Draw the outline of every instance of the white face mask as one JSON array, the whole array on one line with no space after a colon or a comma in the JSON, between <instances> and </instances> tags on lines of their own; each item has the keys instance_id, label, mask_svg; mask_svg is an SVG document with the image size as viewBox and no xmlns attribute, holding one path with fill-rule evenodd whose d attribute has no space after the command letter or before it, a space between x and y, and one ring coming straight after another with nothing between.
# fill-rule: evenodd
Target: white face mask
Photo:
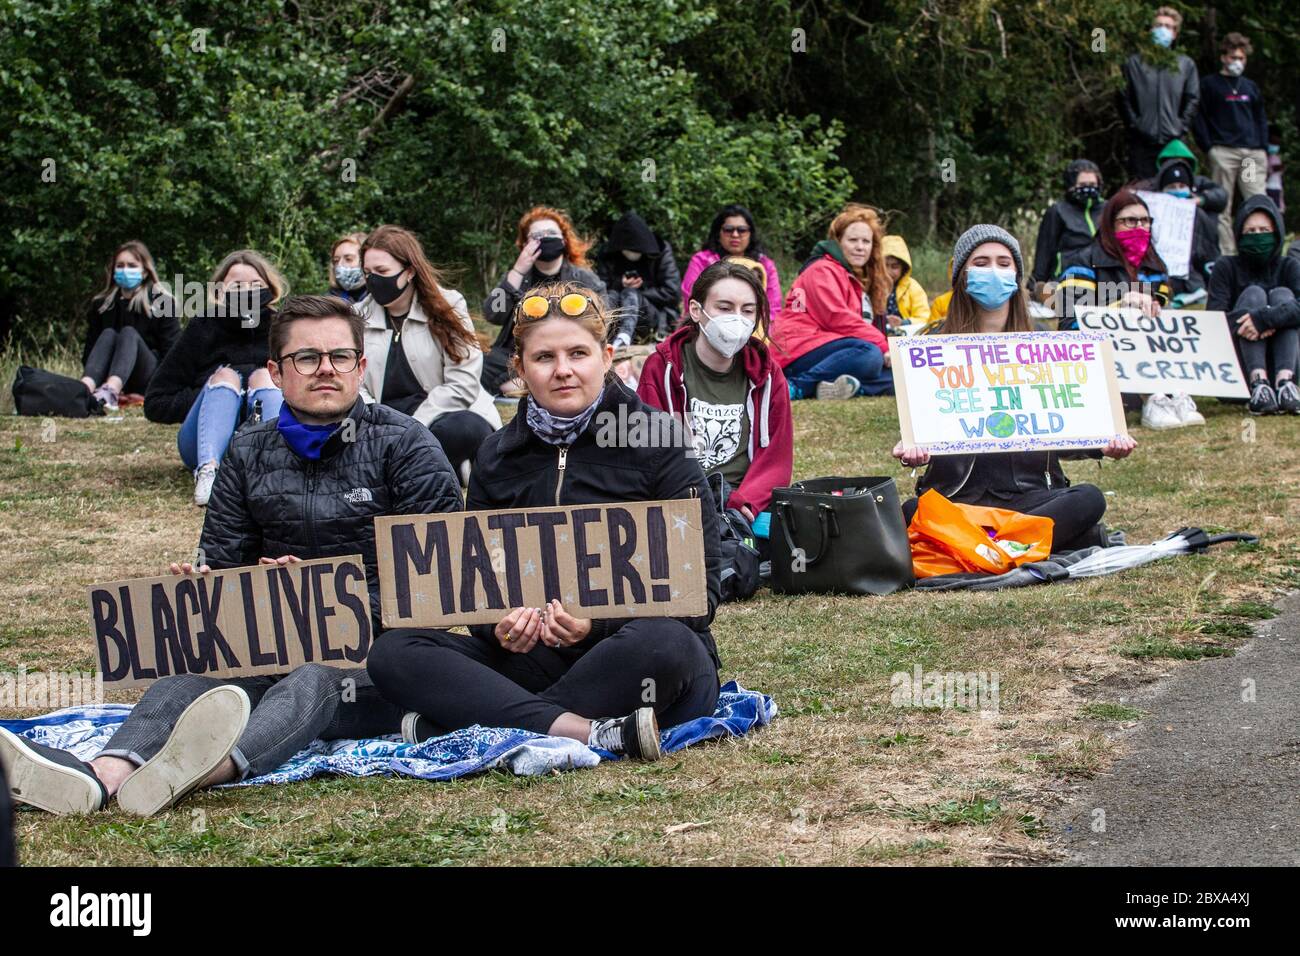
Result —
<instances>
[{"instance_id":1,"label":"white face mask","mask_svg":"<svg viewBox=\"0 0 1300 956\"><path fill-rule=\"evenodd\" d=\"M622 250L622 255L628 260L634 262L638 261L642 258L643 254L641 251L633 250Z\"/></svg>"},{"instance_id":2,"label":"white face mask","mask_svg":"<svg viewBox=\"0 0 1300 956\"><path fill-rule=\"evenodd\" d=\"M711 346L726 357L730 358L737 354L748 342L755 328L755 320L738 313L734 313L711 316L701 307L701 312L707 320L707 324L701 324L702 333Z\"/></svg>"},{"instance_id":3,"label":"white face mask","mask_svg":"<svg viewBox=\"0 0 1300 956\"><path fill-rule=\"evenodd\" d=\"M1227 71L1231 76L1238 77L1244 73L1245 65L1243 62L1234 60L1227 62L1226 67Z\"/></svg>"}]
</instances>

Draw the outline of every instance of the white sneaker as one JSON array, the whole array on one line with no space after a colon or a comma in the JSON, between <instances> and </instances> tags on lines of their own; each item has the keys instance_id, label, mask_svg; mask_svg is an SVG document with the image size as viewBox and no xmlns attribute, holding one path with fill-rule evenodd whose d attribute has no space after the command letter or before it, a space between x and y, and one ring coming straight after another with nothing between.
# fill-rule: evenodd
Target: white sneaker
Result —
<instances>
[{"instance_id":1,"label":"white sneaker","mask_svg":"<svg viewBox=\"0 0 1300 956\"><path fill-rule=\"evenodd\" d=\"M141 816L149 816L171 807L199 785L228 758L245 730L251 711L249 698L243 689L234 685L220 685L200 695L181 714L159 752L125 779L117 793L118 804L124 811Z\"/></svg>"},{"instance_id":2,"label":"white sneaker","mask_svg":"<svg viewBox=\"0 0 1300 956\"><path fill-rule=\"evenodd\" d=\"M217 465L213 463L206 463L198 468L194 473L195 480L194 499L195 505L199 507L207 507L217 472Z\"/></svg>"},{"instance_id":3,"label":"white sneaker","mask_svg":"<svg viewBox=\"0 0 1300 956\"><path fill-rule=\"evenodd\" d=\"M1161 430L1182 427L1183 424L1175 407L1173 399L1167 395L1152 394L1146 401L1143 406L1141 422L1144 427L1157 430Z\"/></svg>"},{"instance_id":4,"label":"white sneaker","mask_svg":"<svg viewBox=\"0 0 1300 956\"><path fill-rule=\"evenodd\" d=\"M816 387L816 398L820 400L845 400L853 398L857 393L861 382L855 377L848 374L842 374L832 381L819 382Z\"/></svg>"},{"instance_id":5,"label":"white sneaker","mask_svg":"<svg viewBox=\"0 0 1300 956\"><path fill-rule=\"evenodd\" d=\"M1174 408L1181 425L1185 426L1192 425L1205 425L1205 418L1198 411L1193 399L1188 393L1180 393L1173 397Z\"/></svg>"}]
</instances>

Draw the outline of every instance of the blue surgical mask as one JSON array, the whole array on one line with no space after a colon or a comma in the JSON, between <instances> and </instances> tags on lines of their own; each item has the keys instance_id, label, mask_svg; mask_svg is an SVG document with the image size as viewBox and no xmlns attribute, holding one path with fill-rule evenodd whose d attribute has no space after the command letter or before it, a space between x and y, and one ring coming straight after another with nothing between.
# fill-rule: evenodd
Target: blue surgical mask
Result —
<instances>
[{"instance_id":1,"label":"blue surgical mask","mask_svg":"<svg viewBox=\"0 0 1300 956\"><path fill-rule=\"evenodd\" d=\"M365 284L365 280L362 269L358 266L351 266L342 265L334 267L335 276L341 288L351 291L358 290Z\"/></svg>"},{"instance_id":2,"label":"blue surgical mask","mask_svg":"<svg viewBox=\"0 0 1300 956\"><path fill-rule=\"evenodd\" d=\"M1161 47L1167 48L1171 46L1174 40L1175 36L1174 32L1166 26L1157 26L1152 29L1152 37L1154 42Z\"/></svg>"},{"instance_id":3,"label":"blue surgical mask","mask_svg":"<svg viewBox=\"0 0 1300 956\"><path fill-rule=\"evenodd\" d=\"M966 273L966 288L968 293L979 305L989 310L997 309L1009 300L1011 296L1017 292L1019 287L1015 270L978 267L970 267Z\"/></svg>"},{"instance_id":4,"label":"blue surgical mask","mask_svg":"<svg viewBox=\"0 0 1300 956\"><path fill-rule=\"evenodd\" d=\"M1172 190L1167 190L1167 195L1174 196L1183 199L1191 199L1193 194L1190 189L1184 188Z\"/></svg>"},{"instance_id":5,"label":"blue surgical mask","mask_svg":"<svg viewBox=\"0 0 1300 956\"><path fill-rule=\"evenodd\" d=\"M131 290L140 285L143 279L143 271L141 267L127 267L114 269L113 278L116 285L125 290Z\"/></svg>"}]
</instances>

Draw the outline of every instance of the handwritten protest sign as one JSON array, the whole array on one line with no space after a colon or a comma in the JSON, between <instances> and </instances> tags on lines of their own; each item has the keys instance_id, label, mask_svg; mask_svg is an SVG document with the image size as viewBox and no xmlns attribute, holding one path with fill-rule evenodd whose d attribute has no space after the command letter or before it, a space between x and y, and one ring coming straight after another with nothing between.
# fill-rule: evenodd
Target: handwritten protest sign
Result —
<instances>
[{"instance_id":1,"label":"handwritten protest sign","mask_svg":"<svg viewBox=\"0 0 1300 956\"><path fill-rule=\"evenodd\" d=\"M1079 329L1107 334L1114 348L1117 378L1122 391L1136 393L1187 393L1200 396L1249 398L1249 390L1240 367L1226 315L1222 311L1198 312L1163 309L1157 317L1144 316L1139 309L1094 307L1076 311Z\"/></svg>"},{"instance_id":2,"label":"handwritten protest sign","mask_svg":"<svg viewBox=\"0 0 1300 956\"><path fill-rule=\"evenodd\" d=\"M285 566L254 566L187 575L171 575L90 586L89 595L92 634L105 687L123 688L143 685L165 676L188 673L219 677L240 677L284 673L311 662L346 668L363 664L372 640L365 565L360 555L298 562Z\"/></svg>"},{"instance_id":3,"label":"handwritten protest sign","mask_svg":"<svg viewBox=\"0 0 1300 956\"><path fill-rule=\"evenodd\" d=\"M700 499L379 517L375 519L383 622L386 627L497 623L509 609L522 606L540 607L557 597L573 616L595 619L628 617L691 616L707 613L707 598Z\"/></svg>"},{"instance_id":4,"label":"handwritten protest sign","mask_svg":"<svg viewBox=\"0 0 1300 956\"><path fill-rule=\"evenodd\" d=\"M1171 276L1187 276L1191 269L1191 256L1197 205L1193 199L1184 199L1161 192L1139 191L1138 195L1146 202L1152 219L1151 240Z\"/></svg>"},{"instance_id":5,"label":"handwritten protest sign","mask_svg":"<svg viewBox=\"0 0 1300 956\"><path fill-rule=\"evenodd\" d=\"M959 335L927 335L891 340L891 357L903 442L928 449L933 454L1095 448L1126 432L1110 343L1103 334L1078 332L1033 332Z\"/></svg>"}]
</instances>

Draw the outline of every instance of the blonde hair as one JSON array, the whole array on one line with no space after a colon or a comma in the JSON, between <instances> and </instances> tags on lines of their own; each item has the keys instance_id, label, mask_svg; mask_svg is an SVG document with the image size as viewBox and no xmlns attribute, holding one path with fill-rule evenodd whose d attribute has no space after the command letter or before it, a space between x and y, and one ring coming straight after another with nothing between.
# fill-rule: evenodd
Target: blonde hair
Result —
<instances>
[{"instance_id":1,"label":"blonde hair","mask_svg":"<svg viewBox=\"0 0 1300 956\"><path fill-rule=\"evenodd\" d=\"M569 320L581 326L603 347L606 343L613 318L600 295L576 282L566 281L538 285L525 293L516 307L513 324L514 352L511 358L512 371L516 374L521 373L523 353L528 335L543 322L555 318ZM588 307L577 316L571 316L552 306L543 316L536 318L523 313L522 302L533 296L541 296L551 299L558 299L572 293L584 295L588 300Z\"/></svg>"},{"instance_id":2,"label":"blonde hair","mask_svg":"<svg viewBox=\"0 0 1300 956\"><path fill-rule=\"evenodd\" d=\"M150 292L159 291L166 293L167 287L160 281L152 255L144 243L138 240L128 240L117 247L110 256L105 267L104 284L92 299L92 304L104 312L114 293L122 294L128 301L129 307L136 311L147 312L150 308ZM144 278L140 285L129 291L119 289L114 280L115 263L119 255L124 252L128 252L135 256L141 263Z\"/></svg>"},{"instance_id":3,"label":"blonde hair","mask_svg":"<svg viewBox=\"0 0 1300 956\"><path fill-rule=\"evenodd\" d=\"M279 271L265 255L250 249L241 249L230 253L218 264L211 276L209 283L213 288L212 299L213 305L218 303L215 291L215 284L224 282L226 276L233 266L241 264L246 265L254 269L262 280L272 292L271 304L278 302L288 294L289 288L287 282Z\"/></svg>"}]
</instances>

